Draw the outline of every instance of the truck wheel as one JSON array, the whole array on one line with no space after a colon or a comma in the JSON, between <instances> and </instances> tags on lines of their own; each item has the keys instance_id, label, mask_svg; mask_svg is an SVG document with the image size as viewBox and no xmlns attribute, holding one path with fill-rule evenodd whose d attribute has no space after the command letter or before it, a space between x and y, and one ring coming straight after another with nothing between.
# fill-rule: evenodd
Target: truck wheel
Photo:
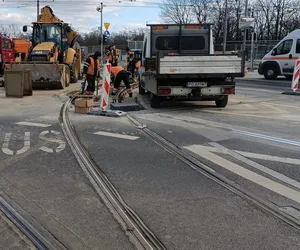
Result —
<instances>
[{"instance_id":1,"label":"truck wheel","mask_svg":"<svg viewBox=\"0 0 300 250\"><path fill-rule=\"evenodd\" d=\"M216 106L222 108L226 107L228 103L228 95L223 95L225 96L221 96L219 99L215 100Z\"/></svg>"},{"instance_id":2,"label":"truck wheel","mask_svg":"<svg viewBox=\"0 0 300 250\"><path fill-rule=\"evenodd\" d=\"M146 93L145 89L142 87L140 83L139 84L139 94L141 95L145 95Z\"/></svg>"},{"instance_id":3,"label":"truck wheel","mask_svg":"<svg viewBox=\"0 0 300 250\"><path fill-rule=\"evenodd\" d=\"M151 93L150 96L150 104L152 108L159 108L162 101L162 98L159 96L155 95Z\"/></svg>"},{"instance_id":4,"label":"truck wheel","mask_svg":"<svg viewBox=\"0 0 300 250\"><path fill-rule=\"evenodd\" d=\"M267 65L266 67L265 65L264 71L264 75L265 79L270 80L276 80L278 76L277 68L273 65Z\"/></svg>"}]
</instances>

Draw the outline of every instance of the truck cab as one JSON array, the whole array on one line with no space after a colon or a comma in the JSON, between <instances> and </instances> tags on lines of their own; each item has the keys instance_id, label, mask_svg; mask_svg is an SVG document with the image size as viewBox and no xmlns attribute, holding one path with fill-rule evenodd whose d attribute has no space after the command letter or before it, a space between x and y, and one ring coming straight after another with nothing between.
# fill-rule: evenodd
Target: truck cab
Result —
<instances>
[{"instance_id":1,"label":"truck cab","mask_svg":"<svg viewBox=\"0 0 300 250\"><path fill-rule=\"evenodd\" d=\"M15 60L14 44L12 40L8 37L4 35L0 35L0 76L3 76L5 67L5 64L10 62L14 62Z\"/></svg>"},{"instance_id":2,"label":"truck cab","mask_svg":"<svg viewBox=\"0 0 300 250\"><path fill-rule=\"evenodd\" d=\"M260 75L264 75L265 79L270 80L276 80L278 76L282 75L288 79L292 79L294 68L296 58L297 60L300 56L300 28L290 33L285 37L268 53L264 56L259 66L258 72Z\"/></svg>"}]
</instances>

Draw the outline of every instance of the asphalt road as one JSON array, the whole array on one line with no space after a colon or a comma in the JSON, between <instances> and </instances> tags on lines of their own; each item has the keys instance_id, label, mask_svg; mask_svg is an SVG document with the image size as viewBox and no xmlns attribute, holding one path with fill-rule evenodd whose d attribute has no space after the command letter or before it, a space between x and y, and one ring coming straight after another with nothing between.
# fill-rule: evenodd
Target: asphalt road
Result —
<instances>
[{"instance_id":1,"label":"asphalt road","mask_svg":"<svg viewBox=\"0 0 300 250\"><path fill-rule=\"evenodd\" d=\"M145 223L169 249L300 249L300 232L204 175L194 170L163 148L155 143L140 130L130 124L126 117L120 118L113 118L75 114L73 106L70 111L70 119L79 138L99 167L107 176L117 189L125 201L142 219ZM298 96L281 95L282 91L288 90L288 85L277 86L267 83L240 81L237 85L237 95L230 99L229 105L224 109L216 108L212 102L168 104L163 108L156 110L150 108L148 96L139 97L146 109L131 114L149 128L206 164L211 168L254 193L275 204L283 211L300 220L300 164L299 103ZM5 195L10 203L53 243L59 247L64 246L69 249L134 249L126 235L96 193L73 156L62 134L58 117L63 99L63 93L56 95L49 91L35 92L35 96L22 99L4 98L0 89L0 103L4 108L0 115L0 155L1 159L0 174L0 195Z\"/></svg>"},{"instance_id":2,"label":"asphalt road","mask_svg":"<svg viewBox=\"0 0 300 250\"><path fill-rule=\"evenodd\" d=\"M259 209L212 180L191 168L152 141L139 130L132 126L126 118L114 118L89 116L74 114L71 109L71 120L79 138L94 160L115 186L129 206L135 210L146 224L169 249L298 249L300 244L300 233L283 222ZM157 113L146 111L131 113L152 129L169 140L181 147L191 145L205 145L212 141L212 135L216 138L224 137L221 130L218 135L215 130L207 134L207 130L201 130L205 126L192 125L187 122L176 122L176 116L165 118L168 114L174 115L171 106ZM188 109L181 112L188 116L197 111ZM192 132L191 127L196 128ZM217 164L209 164L213 167Z\"/></svg>"},{"instance_id":3,"label":"asphalt road","mask_svg":"<svg viewBox=\"0 0 300 250\"><path fill-rule=\"evenodd\" d=\"M300 219L300 157L299 148L300 144L299 123L299 97L281 94L289 87L277 86L275 81L273 86L269 82L266 86L257 81L249 82L237 82L237 95L231 98L228 106L224 109L217 108L211 103L168 104L160 110L149 109L148 96L141 98L150 113L145 111L133 115L142 123L179 147L191 153L217 171L234 181L266 199L274 203L284 210L292 213L295 218Z\"/></svg>"},{"instance_id":4,"label":"asphalt road","mask_svg":"<svg viewBox=\"0 0 300 250\"><path fill-rule=\"evenodd\" d=\"M119 225L112 216L87 179L68 146L63 136L59 120L59 115L63 96L54 95L51 91L34 92L34 96L21 99L17 98L5 98L0 92L0 103L1 107L0 122L1 126L0 133L0 157L1 161L0 170L0 196L5 195L12 206L22 215L48 240L54 245L54 249L133 249L133 246ZM9 249L8 242L1 241L0 249Z\"/></svg>"}]
</instances>

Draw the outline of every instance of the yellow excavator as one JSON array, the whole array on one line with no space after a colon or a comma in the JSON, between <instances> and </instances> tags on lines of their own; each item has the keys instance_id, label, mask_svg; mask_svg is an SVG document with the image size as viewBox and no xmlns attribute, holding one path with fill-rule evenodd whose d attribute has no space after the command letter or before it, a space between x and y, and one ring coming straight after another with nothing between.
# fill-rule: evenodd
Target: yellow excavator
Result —
<instances>
[{"instance_id":1,"label":"yellow excavator","mask_svg":"<svg viewBox=\"0 0 300 250\"><path fill-rule=\"evenodd\" d=\"M31 41L32 45L29 50L27 61L23 61L19 63L13 63L8 66L6 70L31 70L33 87L35 89L62 89L77 81L80 76L81 68L81 50L80 46L76 41L78 34L66 23L55 16L52 10L49 6L45 6L41 10L39 21L32 23L33 32ZM27 32L27 26L23 26L23 32Z\"/></svg>"}]
</instances>

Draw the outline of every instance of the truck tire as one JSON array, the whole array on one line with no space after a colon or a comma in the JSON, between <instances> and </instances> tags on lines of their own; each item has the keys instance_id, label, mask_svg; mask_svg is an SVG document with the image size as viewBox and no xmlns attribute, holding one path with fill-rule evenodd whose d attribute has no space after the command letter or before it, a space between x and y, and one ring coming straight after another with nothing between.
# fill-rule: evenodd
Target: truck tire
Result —
<instances>
[{"instance_id":1,"label":"truck tire","mask_svg":"<svg viewBox=\"0 0 300 250\"><path fill-rule=\"evenodd\" d=\"M285 75L285 78L288 80L292 80L293 79L293 75Z\"/></svg>"},{"instance_id":2,"label":"truck tire","mask_svg":"<svg viewBox=\"0 0 300 250\"><path fill-rule=\"evenodd\" d=\"M139 84L139 94L141 95L145 95L146 93L145 89L142 87L140 83Z\"/></svg>"},{"instance_id":3,"label":"truck tire","mask_svg":"<svg viewBox=\"0 0 300 250\"><path fill-rule=\"evenodd\" d=\"M159 108L161 104L162 100L163 99L159 96L155 95L151 93L150 96L150 104L152 108Z\"/></svg>"},{"instance_id":4,"label":"truck tire","mask_svg":"<svg viewBox=\"0 0 300 250\"><path fill-rule=\"evenodd\" d=\"M228 95L223 95L225 96L222 96L216 100L215 101L217 107L223 108L227 106L228 102Z\"/></svg>"},{"instance_id":5,"label":"truck tire","mask_svg":"<svg viewBox=\"0 0 300 250\"><path fill-rule=\"evenodd\" d=\"M270 80L276 80L278 76L278 72L276 67L273 65L266 65L264 68L264 73L263 71L265 79Z\"/></svg>"}]
</instances>

